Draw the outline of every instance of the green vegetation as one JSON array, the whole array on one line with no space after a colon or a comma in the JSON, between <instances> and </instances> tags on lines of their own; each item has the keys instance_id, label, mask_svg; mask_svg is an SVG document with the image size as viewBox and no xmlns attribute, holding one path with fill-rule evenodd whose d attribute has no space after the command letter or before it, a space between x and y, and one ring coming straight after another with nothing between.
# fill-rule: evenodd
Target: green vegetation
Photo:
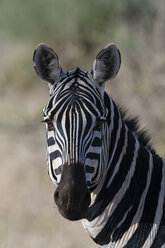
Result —
<instances>
[{"instance_id":1,"label":"green vegetation","mask_svg":"<svg viewBox=\"0 0 165 248\"><path fill-rule=\"evenodd\" d=\"M0 17L1 29L12 38L21 39L28 42L32 42L35 40L45 40L50 42L55 41L58 45L62 43L66 45L66 42L74 42L80 45L90 51L97 45L108 39L109 41L109 36L114 37L118 29L122 26L127 26L132 29L140 27L144 28L146 32L151 31L151 29L157 14L159 4L152 0L127 0L123 1L119 0L83 0L69 0L71 1L63 0L62 1L56 0L51 0L45 1L41 0L31 1L33 0L26 1L16 0L10 1L1 0L1 10Z\"/></svg>"}]
</instances>

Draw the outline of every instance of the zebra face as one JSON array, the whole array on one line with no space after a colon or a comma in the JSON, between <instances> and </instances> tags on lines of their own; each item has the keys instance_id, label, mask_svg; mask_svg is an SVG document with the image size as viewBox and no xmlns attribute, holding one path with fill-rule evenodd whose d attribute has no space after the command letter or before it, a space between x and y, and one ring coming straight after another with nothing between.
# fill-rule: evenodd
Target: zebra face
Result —
<instances>
[{"instance_id":1,"label":"zebra face","mask_svg":"<svg viewBox=\"0 0 165 248\"><path fill-rule=\"evenodd\" d=\"M79 68L73 71L65 73L60 66L58 57L54 51L46 45L42 44L35 50L34 57L34 61L36 72L40 77L48 82L51 96L49 102L44 109L44 122L46 122L47 142L47 154L49 173L51 179L58 186L54 195L55 201L61 214L67 219L74 220L85 218L90 202L90 193L97 185L103 174L106 148L105 145L107 125L107 116L110 110L106 106L104 102L104 95L103 84L106 80L111 79L117 74L120 66L120 54L118 50L114 45L110 45L103 49L97 56L94 64L92 73L80 70Z\"/></svg>"},{"instance_id":2,"label":"zebra face","mask_svg":"<svg viewBox=\"0 0 165 248\"><path fill-rule=\"evenodd\" d=\"M47 125L47 146L48 156L50 167L49 173L53 181L58 184L60 183L64 164L71 165L81 164L84 168L84 173L85 171L87 185L91 186L93 183L93 179L96 173L97 167L100 166L102 150L103 146L102 147L103 126L106 121L106 119L108 112L103 102L101 93L98 89L92 78L92 75L77 68L76 70L68 73L62 76L57 85L51 89L52 92L52 96L48 104L44 109L44 120Z\"/></svg>"}]
</instances>

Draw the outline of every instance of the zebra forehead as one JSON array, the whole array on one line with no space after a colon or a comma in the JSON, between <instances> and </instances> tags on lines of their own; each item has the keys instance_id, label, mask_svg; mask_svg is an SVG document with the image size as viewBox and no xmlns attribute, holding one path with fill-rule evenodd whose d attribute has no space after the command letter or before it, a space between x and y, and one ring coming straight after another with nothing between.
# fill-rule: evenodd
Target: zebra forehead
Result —
<instances>
[{"instance_id":1,"label":"zebra forehead","mask_svg":"<svg viewBox=\"0 0 165 248\"><path fill-rule=\"evenodd\" d=\"M90 113L91 117L93 116L98 117L104 115L104 112L106 112L103 105L102 106L102 102L100 102L88 95L89 96L84 96L78 93L68 92L70 93L67 93L58 99L57 98L46 106L44 109L44 115L50 117L50 119L54 119L54 116L57 115L63 116L67 115L70 113L75 113L80 114L85 113L86 119L89 114L86 113Z\"/></svg>"},{"instance_id":2,"label":"zebra forehead","mask_svg":"<svg viewBox=\"0 0 165 248\"><path fill-rule=\"evenodd\" d=\"M84 71L77 68L76 70L69 72L65 73L59 81L54 87L53 92L48 104L44 109L44 111L43 111L45 115L53 115L61 109L61 106L65 106L63 109L64 111L65 107L75 106L79 106L81 108L83 105L91 108L93 113L96 115L102 114L104 111L104 105L102 99L101 94L99 90L95 84L91 74L90 72ZM97 107L98 111L96 109Z\"/></svg>"},{"instance_id":3,"label":"zebra forehead","mask_svg":"<svg viewBox=\"0 0 165 248\"><path fill-rule=\"evenodd\" d=\"M78 68L76 70L70 71L62 74L60 79L59 79L58 83L55 84L52 89L52 95L60 93L66 90L66 89L70 90L70 93L73 93L75 89L80 92L83 87L83 91L92 91L90 90L96 91L95 94L99 95L99 90L97 85L94 82L94 80L91 72L85 71Z\"/></svg>"}]
</instances>

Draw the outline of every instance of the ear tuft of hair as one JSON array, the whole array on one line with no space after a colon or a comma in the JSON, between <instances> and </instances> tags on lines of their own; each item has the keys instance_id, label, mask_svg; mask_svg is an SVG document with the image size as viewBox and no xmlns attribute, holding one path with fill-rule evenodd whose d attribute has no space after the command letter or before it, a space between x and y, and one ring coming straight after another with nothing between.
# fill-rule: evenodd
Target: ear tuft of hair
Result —
<instances>
[{"instance_id":1,"label":"ear tuft of hair","mask_svg":"<svg viewBox=\"0 0 165 248\"><path fill-rule=\"evenodd\" d=\"M96 57L93 67L93 76L96 83L100 86L106 82L106 81L114 78L117 74L119 70L121 62L121 56L119 51L117 47L113 44L109 44L109 45L102 49Z\"/></svg>"},{"instance_id":2,"label":"ear tuft of hair","mask_svg":"<svg viewBox=\"0 0 165 248\"><path fill-rule=\"evenodd\" d=\"M34 67L36 71L36 72L40 78L52 84L59 78L62 70L60 66L59 60L57 55L50 47L45 44L42 43L38 45L34 52L33 59L34 63Z\"/></svg>"}]
</instances>

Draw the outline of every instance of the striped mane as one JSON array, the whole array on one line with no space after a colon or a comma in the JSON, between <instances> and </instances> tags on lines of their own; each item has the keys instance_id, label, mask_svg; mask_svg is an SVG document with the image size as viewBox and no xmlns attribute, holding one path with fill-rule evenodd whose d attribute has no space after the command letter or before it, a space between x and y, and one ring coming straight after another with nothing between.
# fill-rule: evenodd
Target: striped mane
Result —
<instances>
[{"instance_id":1,"label":"striped mane","mask_svg":"<svg viewBox=\"0 0 165 248\"><path fill-rule=\"evenodd\" d=\"M127 111L125 110L121 107L119 107L120 112L123 119L127 126L131 131L132 132L136 134L136 136L140 143L147 147L152 153L156 153L156 152L153 147L152 147L150 134L148 134L148 130L144 129L141 129L139 123L139 119L138 117L128 116L127 115Z\"/></svg>"}]
</instances>

